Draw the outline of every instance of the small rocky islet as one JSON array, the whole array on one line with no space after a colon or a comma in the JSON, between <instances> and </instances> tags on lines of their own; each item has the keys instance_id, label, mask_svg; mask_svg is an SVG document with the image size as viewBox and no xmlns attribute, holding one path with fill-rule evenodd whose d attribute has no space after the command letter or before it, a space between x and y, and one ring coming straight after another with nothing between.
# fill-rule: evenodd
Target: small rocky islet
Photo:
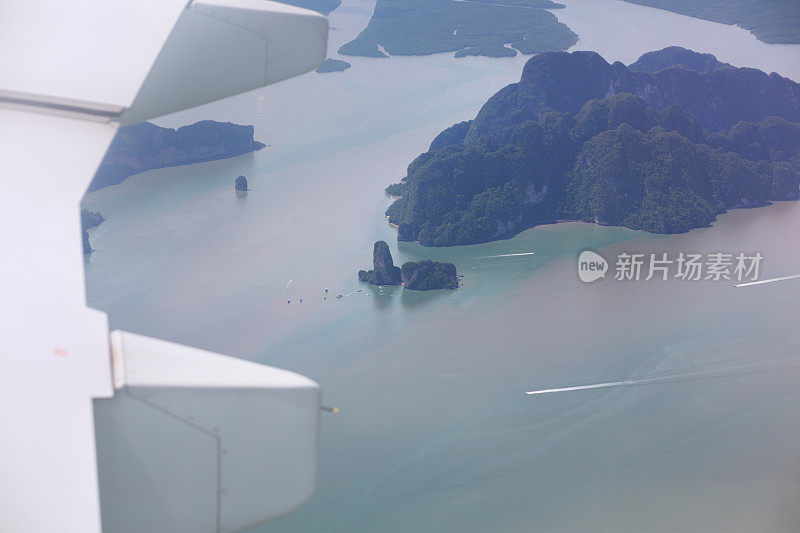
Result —
<instances>
[{"instance_id":1,"label":"small rocky islet","mask_svg":"<svg viewBox=\"0 0 800 533\"><path fill-rule=\"evenodd\" d=\"M405 289L421 291L458 288L459 284L456 268L452 263L443 263L430 260L424 260L417 262L406 262L400 268L394 265L388 244L384 241L376 241L373 248L373 270L361 270L357 273L360 281L376 285L402 285Z\"/></svg>"},{"instance_id":2,"label":"small rocky islet","mask_svg":"<svg viewBox=\"0 0 800 533\"><path fill-rule=\"evenodd\" d=\"M373 252L373 270L366 271L361 269L358 273L358 277L360 281L376 285L399 285L402 283L401 268L394 265L388 244L384 241L378 241L374 243Z\"/></svg>"}]
</instances>

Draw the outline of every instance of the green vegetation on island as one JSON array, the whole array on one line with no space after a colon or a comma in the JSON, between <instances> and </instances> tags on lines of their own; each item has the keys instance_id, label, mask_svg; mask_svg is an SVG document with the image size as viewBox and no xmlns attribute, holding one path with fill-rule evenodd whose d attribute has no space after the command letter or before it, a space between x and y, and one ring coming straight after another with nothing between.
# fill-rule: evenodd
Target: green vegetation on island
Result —
<instances>
[{"instance_id":1,"label":"green vegetation on island","mask_svg":"<svg viewBox=\"0 0 800 533\"><path fill-rule=\"evenodd\" d=\"M390 196L394 196L399 197L404 195L407 187L403 181L398 183L391 184L385 188L385 192Z\"/></svg>"},{"instance_id":2,"label":"green vegetation on island","mask_svg":"<svg viewBox=\"0 0 800 533\"><path fill-rule=\"evenodd\" d=\"M424 291L429 290L452 289L458 288L459 284L456 268L452 263L446 263L436 262L429 260L424 260L417 262L407 262L403 264L401 269L402 283L405 289Z\"/></svg>"},{"instance_id":3,"label":"green vegetation on island","mask_svg":"<svg viewBox=\"0 0 800 533\"><path fill-rule=\"evenodd\" d=\"M631 3L662 9L697 18L728 24L735 24L753 32L759 40L770 43L800 44L800 3L796 0L632 0L625 0Z\"/></svg>"},{"instance_id":4,"label":"green vegetation on island","mask_svg":"<svg viewBox=\"0 0 800 533\"><path fill-rule=\"evenodd\" d=\"M349 62L337 59L328 58L314 71L317 73L324 73L341 72L351 67L351 65Z\"/></svg>"},{"instance_id":5,"label":"green vegetation on island","mask_svg":"<svg viewBox=\"0 0 800 533\"><path fill-rule=\"evenodd\" d=\"M709 73L721 68L731 67L732 65L718 61L714 55L706 53L700 53L677 46L671 46L658 51L649 52L644 54L635 62L628 66L632 70L653 73L666 68L680 65L695 71Z\"/></svg>"},{"instance_id":6,"label":"green vegetation on island","mask_svg":"<svg viewBox=\"0 0 800 533\"><path fill-rule=\"evenodd\" d=\"M507 44L525 55L568 48L577 42L577 35L544 8L560 8L564 6L547 0L472 0L468 1L450 0L377 0L373 15L367 26L356 38L339 49L340 54L373 57L387 57L378 46L393 55L424 55L445 52L459 52L459 56L472 55L508 56L517 53L503 45Z\"/></svg>"},{"instance_id":7,"label":"green vegetation on island","mask_svg":"<svg viewBox=\"0 0 800 533\"><path fill-rule=\"evenodd\" d=\"M634 72L620 63L610 65L594 52L546 53L528 61L520 82L502 89L486 103L474 121L458 124L439 134L428 151L412 162L403 181L404 193L387 210L389 221L398 226L398 239L434 246L471 244L506 238L535 225L565 218L661 233L677 233L708 225L726 209L763 206L772 201L800 198L800 123L800 86L790 80L751 69L721 68L707 73L692 71L683 65L660 69L656 73Z\"/></svg>"},{"instance_id":8,"label":"green vegetation on island","mask_svg":"<svg viewBox=\"0 0 800 533\"><path fill-rule=\"evenodd\" d=\"M447 146L460 143L466 136L472 124L472 120L458 123L446 129L436 136L429 146L429 152Z\"/></svg>"}]
</instances>

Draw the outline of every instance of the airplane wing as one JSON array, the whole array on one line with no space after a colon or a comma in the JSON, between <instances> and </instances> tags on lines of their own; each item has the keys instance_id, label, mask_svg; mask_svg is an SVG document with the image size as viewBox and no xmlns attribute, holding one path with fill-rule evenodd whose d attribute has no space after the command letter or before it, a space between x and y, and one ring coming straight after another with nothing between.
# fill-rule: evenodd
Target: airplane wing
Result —
<instances>
[{"instance_id":1,"label":"airplane wing","mask_svg":"<svg viewBox=\"0 0 800 533\"><path fill-rule=\"evenodd\" d=\"M61 0L6 0L0 7L0 67L0 102L18 106L35 106L65 113L75 113L123 123L133 123L217 100L283 80L314 69L325 59L327 42L327 19L315 12L264 0L192 0L130 0L65 2Z\"/></svg>"},{"instance_id":2,"label":"airplane wing","mask_svg":"<svg viewBox=\"0 0 800 533\"><path fill-rule=\"evenodd\" d=\"M0 276L2 281L0 403L3 511L0 515L0 530L19 532L68 531L105 532L230 532L283 515L302 504L313 491L320 397L318 384L292 373L127 333L109 334L106 314L86 307L78 204L120 124L139 121L212 101L279 81L315 68L326 55L327 21L318 13L261 0L80 0L6 0L0 4L0 161L3 190L0 200L0 242L3 248Z\"/></svg>"}]
</instances>

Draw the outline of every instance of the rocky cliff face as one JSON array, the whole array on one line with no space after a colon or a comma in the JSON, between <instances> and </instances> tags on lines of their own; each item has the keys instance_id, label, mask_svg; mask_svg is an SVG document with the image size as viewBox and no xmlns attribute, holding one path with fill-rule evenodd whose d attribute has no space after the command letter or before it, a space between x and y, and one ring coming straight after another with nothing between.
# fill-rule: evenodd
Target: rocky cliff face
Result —
<instances>
[{"instance_id":1,"label":"rocky cliff face","mask_svg":"<svg viewBox=\"0 0 800 533\"><path fill-rule=\"evenodd\" d=\"M442 263L429 260L425 260L418 262L410 262L404 263L401 270L402 282L403 286L407 289L414 290L427 290L454 289L458 287L459 283L455 266L451 263Z\"/></svg>"},{"instance_id":2,"label":"rocky cliff face","mask_svg":"<svg viewBox=\"0 0 800 533\"><path fill-rule=\"evenodd\" d=\"M129 176L152 169L228 158L261 149L264 144L254 140L254 127L206 120L177 129L165 128L146 122L124 127L119 130L96 174L88 190L91 191L120 183Z\"/></svg>"},{"instance_id":3,"label":"rocky cliff face","mask_svg":"<svg viewBox=\"0 0 800 533\"><path fill-rule=\"evenodd\" d=\"M401 273L400 268L394 265L388 244L384 241L378 241L374 244L373 255L373 270L367 271L361 269L358 273L359 280L377 285L400 285L401 281Z\"/></svg>"}]
</instances>

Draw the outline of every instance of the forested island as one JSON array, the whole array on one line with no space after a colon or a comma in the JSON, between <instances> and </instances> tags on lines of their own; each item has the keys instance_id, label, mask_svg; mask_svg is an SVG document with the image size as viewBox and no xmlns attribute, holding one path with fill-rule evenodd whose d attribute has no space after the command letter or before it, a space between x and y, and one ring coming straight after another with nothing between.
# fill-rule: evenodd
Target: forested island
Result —
<instances>
[{"instance_id":1,"label":"forested island","mask_svg":"<svg viewBox=\"0 0 800 533\"><path fill-rule=\"evenodd\" d=\"M351 67L351 65L349 62L337 59L328 58L314 71L317 73L324 73L341 72Z\"/></svg>"},{"instance_id":2,"label":"forested island","mask_svg":"<svg viewBox=\"0 0 800 533\"><path fill-rule=\"evenodd\" d=\"M625 0L631 3L662 9L697 18L728 24L735 24L751 31L759 40L770 43L800 44L800 3L796 0L665 0Z\"/></svg>"},{"instance_id":3,"label":"forested island","mask_svg":"<svg viewBox=\"0 0 800 533\"><path fill-rule=\"evenodd\" d=\"M139 123L120 128L87 191L95 190L120 183L130 176L152 169L210 161L232 157L264 148L264 144L254 140L254 127L209 120L205 120L176 129L160 127L148 122Z\"/></svg>"},{"instance_id":4,"label":"forested island","mask_svg":"<svg viewBox=\"0 0 800 533\"><path fill-rule=\"evenodd\" d=\"M373 14L367 26L356 38L339 49L339 54L373 57L388 57L380 50L379 45L390 55L424 55L445 52L456 52L457 58L467 55L506 56L516 55L515 49L524 54L533 54L553 50L564 50L577 42L577 35L546 10L565 7L548 0L377 0ZM512 48L504 47L508 42Z\"/></svg>"},{"instance_id":5,"label":"forested island","mask_svg":"<svg viewBox=\"0 0 800 533\"><path fill-rule=\"evenodd\" d=\"M798 199L800 173L800 86L791 80L754 69L725 66L692 70L683 63L709 65L707 56L683 50L681 64L650 72L636 71L620 63L609 64L595 52L547 53L528 60L520 81L501 90L486 103L473 121L457 124L438 135L429 149L408 166L407 176L390 191L402 195L386 210L390 222L398 226L398 239L434 246L471 244L506 238L534 225L569 219L619 226L659 233L678 233L709 225L726 209L763 206L774 200ZM652 65L677 56L674 48L647 56Z\"/></svg>"},{"instance_id":6,"label":"forested island","mask_svg":"<svg viewBox=\"0 0 800 533\"><path fill-rule=\"evenodd\" d=\"M402 284L406 289L423 291L427 290L454 289L459 286L458 278L455 266L451 263L443 263L426 260L418 262L405 262L401 268L394 265L388 244L384 241L376 241L373 248L373 269L368 271L361 270L357 273L360 281L380 286L387 285L394 286Z\"/></svg>"}]
</instances>

